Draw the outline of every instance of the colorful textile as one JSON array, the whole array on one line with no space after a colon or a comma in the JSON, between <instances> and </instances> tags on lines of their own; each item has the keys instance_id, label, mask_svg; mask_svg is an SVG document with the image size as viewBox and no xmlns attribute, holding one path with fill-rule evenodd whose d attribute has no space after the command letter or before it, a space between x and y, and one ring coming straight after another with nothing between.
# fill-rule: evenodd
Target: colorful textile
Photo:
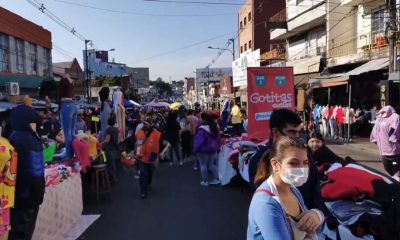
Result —
<instances>
[{"instance_id":1,"label":"colorful textile","mask_svg":"<svg viewBox=\"0 0 400 240\"><path fill-rule=\"evenodd\" d=\"M327 172L327 176L329 180L321 189L323 199L327 201L331 201L357 198L364 194L368 195L370 198L374 197L375 193L373 185L373 182L377 180L383 180L381 176L374 175L362 170L352 168L342 167L328 173ZM357 181L349 181L349 179L357 179Z\"/></svg>"},{"instance_id":2,"label":"colorful textile","mask_svg":"<svg viewBox=\"0 0 400 240\"><path fill-rule=\"evenodd\" d=\"M86 173L87 168L91 167L91 162L89 156L89 145L85 142L84 141L77 138L75 138L72 143L73 148L75 153L76 159L78 160L82 167L82 172L85 173Z\"/></svg>"}]
</instances>

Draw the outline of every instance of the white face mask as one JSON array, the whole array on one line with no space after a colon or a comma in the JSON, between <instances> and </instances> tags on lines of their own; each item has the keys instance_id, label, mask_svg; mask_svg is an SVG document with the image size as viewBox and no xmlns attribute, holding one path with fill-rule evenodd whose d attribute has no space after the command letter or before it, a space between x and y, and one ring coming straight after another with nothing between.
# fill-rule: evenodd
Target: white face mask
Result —
<instances>
[{"instance_id":1,"label":"white face mask","mask_svg":"<svg viewBox=\"0 0 400 240\"><path fill-rule=\"evenodd\" d=\"M309 173L309 168L285 168L286 172L286 175L283 175L281 171L280 173L280 177L284 183L292 185L296 187L299 187L306 183Z\"/></svg>"}]
</instances>

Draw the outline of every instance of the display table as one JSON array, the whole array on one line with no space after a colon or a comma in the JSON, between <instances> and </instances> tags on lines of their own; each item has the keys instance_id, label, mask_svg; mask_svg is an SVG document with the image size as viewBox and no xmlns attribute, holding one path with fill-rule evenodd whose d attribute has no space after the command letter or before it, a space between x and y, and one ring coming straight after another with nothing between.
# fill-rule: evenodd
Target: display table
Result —
<instances>
[{"instance_id":1,"label":"display table","mask_svg":"<svg viewBox=\"0 0 400 240\"><path fill-rule=\"evenodd\" d=\"M40 207L35 229L32 240L61 240L63 235L67 233L75 224L81 215L83 210L81 175L78 173L71 176L59 184L46 188L46 192L44 196L44 201Z\"/></svg>"}]
</instances>

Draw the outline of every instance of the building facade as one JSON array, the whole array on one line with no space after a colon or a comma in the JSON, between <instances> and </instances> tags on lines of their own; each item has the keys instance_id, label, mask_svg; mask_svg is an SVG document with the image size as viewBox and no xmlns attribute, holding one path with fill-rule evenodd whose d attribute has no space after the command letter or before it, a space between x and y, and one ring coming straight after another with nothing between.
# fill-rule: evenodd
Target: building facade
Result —
<instances>
[{"instance_id":1,"label":"building facade","mask_svg":"<svg viewBox=\"0 0 400 240\"><path fill-rule=\"evenodd\" d=\"M387 79L389 55L388 43L385 33L386 26L389 20L389 13L384 0L369 1L365 0L305 0L301 1L295 0L286 0L286 7L268 21L274 26L271 32L271 40L286 40L285 53L279 56L279 52L262 56L262 60L268 58L270 66L292 66L294 70L297 99L297 110L302 111L313 103L330 104L354 105L360 107L364 104L367 108L379 102L379 81Z\"/></svg>"},{"instance_id":2,"label":"building facade","mask_svg":"<svg viewBox=\"0 0 400 240\"><path fill-rule=\"evenodd\" d=\"M285 0L272 0L267 2L260 0L247 0L245 4L240 8L238 16L239 36L239 52L240 54L249 50L253 51L260 48L261 54L272 50L273 49L281 48L284 41L272 39L270 37L270 33L271 27L267 23L270 18L281 10L285 7Z\"/></svg>"},{"instance_id":3,"label":"building facade","mask_svg":"<svg viewBox=\"0 0 400 240\"><path fill-rule=\"evenodd\" d=\"M110 62L108 58L108 51L98 51L91 49L93 50L87 50L87 54L88 70L92 79L102 76L107 77L122 77L128 75L128 70L126 64L120 63ZM86 52L84 49L83 53L84 73L86 69Z\"/></svg>"},{"instance_id":4,"label":"building facade","mask_svg":"<svg viewBox=\"0 0 400 240\"><path fill-rule=\"evenodd\" d=\"M47 30L5 9L0 7L0 84L4 86L8 82L16 82L18 83L22 93L36 94L43 81L52 77L51 50L52 48L51 33Z\"/></svg>"}]
</instances>

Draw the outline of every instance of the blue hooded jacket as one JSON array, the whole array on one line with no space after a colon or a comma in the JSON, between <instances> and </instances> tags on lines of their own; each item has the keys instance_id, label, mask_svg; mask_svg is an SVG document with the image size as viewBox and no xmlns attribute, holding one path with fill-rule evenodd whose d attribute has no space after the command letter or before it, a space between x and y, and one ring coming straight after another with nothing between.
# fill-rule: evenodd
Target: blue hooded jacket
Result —
<instances>
[{"instance_id":1,"label":"blue hooded jacket","mask_svg":"<svg viewBox=\"0 0 400 240\"><path fill-rule=\"evenodd\" d=\"M38 206L42 203L45 190L44 161L43 146L39 137L31 128L30 123L40 123L40 115L32 108L23 104L16 107L11 111L11 120L13 132L11 134L9 139L11 144L13 145L18 155L18 161L16 185L15 198L15 208L32 208Z\"/></svg>"}]
</instances>

